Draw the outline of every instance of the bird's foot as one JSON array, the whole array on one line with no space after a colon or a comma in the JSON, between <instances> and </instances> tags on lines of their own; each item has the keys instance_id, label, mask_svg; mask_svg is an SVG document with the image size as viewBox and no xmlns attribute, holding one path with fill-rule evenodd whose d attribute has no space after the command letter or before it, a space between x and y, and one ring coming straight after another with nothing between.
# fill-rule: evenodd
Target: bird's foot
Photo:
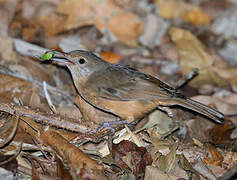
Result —
<instances>
[{"instance_id":1,"label":"bird's foot","mask_svg":"<svg viewBox=\"0 0 237 180\"><path fill-rule=\"evenodd\" d=\"M104 128L106 128L110 130L111 130L112 134L116 133L115 132L115 130L112 126L111 128L111 125L121 125L129 123L126 121L128 120L118 120L116 121L104 122L99 128L98 127L96 131L98 132Z\"/></svg>"}]
</instances>

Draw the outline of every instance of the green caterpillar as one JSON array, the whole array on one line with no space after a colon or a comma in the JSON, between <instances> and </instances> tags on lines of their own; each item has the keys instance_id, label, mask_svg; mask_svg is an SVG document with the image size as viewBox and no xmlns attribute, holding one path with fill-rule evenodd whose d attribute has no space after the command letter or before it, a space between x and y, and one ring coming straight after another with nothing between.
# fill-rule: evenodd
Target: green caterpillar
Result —
<instances>
[{"instance_id":1,"label":"green caterpillar","mask_svg":"<svg viewBox=\"0 0 237 180\"><path fill-rule=\"evenodd\" d=\"M53 53L51 52L47 52L41 56L40 57L41 60L49 60L53 57Z\"/></svg>"}]
</instances>

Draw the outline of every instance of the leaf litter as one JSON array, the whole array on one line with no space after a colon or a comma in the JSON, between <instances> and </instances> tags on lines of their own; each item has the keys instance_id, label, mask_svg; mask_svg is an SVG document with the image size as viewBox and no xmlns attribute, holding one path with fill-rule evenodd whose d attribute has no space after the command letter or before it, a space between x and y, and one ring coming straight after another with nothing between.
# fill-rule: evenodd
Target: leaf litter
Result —
<instances>
[{"instance_id":1,"label":"leaf litter","mask_svg":"<svg viewBox=\"0 0 237 180\"><path fill-rule=\"evenodd\" d=\"M223 6L217 1L178 1L168 0L144 1L86 0L82 1L70 0L54 0L38 1L21 0L17 1L1 1L0 6L1 21L0 38L0 125L1 163L1 167L7 170L10 176L53 179L57 177L72 179L111 179L115 178L146 179L153 179L159 177L163 179L214 179L221 178L226 179L236 173L235 168L237 160L236 149L236 143L237 107L236 102L237 72L235 59L236 47L235 15L237 11L235 3L231 2ZM180 90L194 99L219 110L226 115L224 125L217 125L205 118L187 111L174 108L170 110L174 116L170 117L165 112L155 111L140 121L137 125L119 126L114 127L116 132L112 137L110 130L95 131L104 122L116 120L116 117L96 109L85 101L78 95L68 72L63 66L47 63L53 54L48 53L43 56L44 63L39 62L39 57L49 50L53 49L67 52L78 48L93 51L109 62L127 65L160 78L177 87L179 80L183 78L195 68L199 68L199 74ZM201 38L201 33L207 34L206 39ZM0 175L7 173L0 170Z\"/></svg>"}]
</instances>

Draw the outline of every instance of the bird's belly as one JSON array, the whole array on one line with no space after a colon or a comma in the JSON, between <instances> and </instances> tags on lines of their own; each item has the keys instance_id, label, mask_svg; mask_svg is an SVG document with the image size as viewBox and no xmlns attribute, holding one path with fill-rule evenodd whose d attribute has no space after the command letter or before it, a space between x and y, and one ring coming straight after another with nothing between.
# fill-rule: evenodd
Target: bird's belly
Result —
<instances>
[{"instance_id":1,"label":"bird's belly","mask_svg":"<svg viewBox=\"0 0 237 180\"><path fill-rule=\"evenodd\" d=\"M94 105L104 110L112 113L119 116L121 119L125 119L130 120L141 118L145 116L146 114L150 112L157 107L157 104L152 101L117 101L111 100L101 99L96 103Z\"/></svg>"},{"instance_id":2,"label":"bird's belly","mask_svg":"<svg viewBox=\"0 0 237 180\"><path fill-rule=\"evenodd\" d=\"M146 100L126 101L121 101L109 100L104 98L98 97L98 95L92 91L89 91L85 88L81 89L79 89L83 98L84 99L90 104L94 106L107 112L109 112L120 117L121 119L125 119L129 121L130 122L134 119L142 118L143 117L157 107L158 103L154 101L150 100Z\"/></svg>"}]
</instances>

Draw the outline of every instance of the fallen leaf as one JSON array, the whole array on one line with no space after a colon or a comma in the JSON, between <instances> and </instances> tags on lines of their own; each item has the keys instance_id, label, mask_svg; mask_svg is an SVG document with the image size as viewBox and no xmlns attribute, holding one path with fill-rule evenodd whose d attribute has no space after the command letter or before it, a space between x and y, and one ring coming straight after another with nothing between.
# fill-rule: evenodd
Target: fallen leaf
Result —
<instances>
[{"instance_id":1,"label":"fallen leaf","mask_svg":"<svg viewBox=\"0 0 237 180\"><path fill-rule=\"evenodd\" d=\"M209 165L209 164L217 166L221 166L224 159L224 157L220 154L222 153L219 153L216 149L211 146L209 146L209 150L211 154L212 157L211 158L207 157L204 158L204 162Z\"/></svg>"},{"instance_id":2,"label":"fallen leaf","mask_svg":"<svg viewBox=\"0 0 237 180\"><path fill-rule=\"evenodd\" d=\"M166 172L170 172L174 165L176 158L176 154L177 144L175 144L170 148L170 152L166 155L161 155L157 161L155 162L158 167L163 171Z\"/></svg>"},{"instance_id":3,"label":"fallen leaf","mask_svg":"<svg viewBox=\"0 0 237 180\"><path fill-rule=\"evenodd\" d=\"M12 140L16 133L18 127L19 121L19 116L8 116L6 117L0 117L2 122L3 118L4 119L5 121L4 125L0 127L0 135L2 139L3 137L3 142L0 143L0 148L4 147L7 144Z\"/></svg>"},{"instance_id":4,"label":"fallen leaf","mask_svg":"<svg viewBox=\"0 0 237 180\"><path fill-rule=\"evenodd\" d=\"M70 174L69 169L65 168L62 161L57 156L55 157L56 159L57 173L57 177L58 177L65 180L71 180L72 178L72 176Z\"/></svg>"},{"instance_id":5,"label":"fallen leaf","mask_svg":"<svg viewBox=\"0 0 237 180\"><path fill-rule=\"evenodd\" d=\"M115 162L116 163L122 167L129 170L130 171L132 171L135 176L138 177L142 174L144 174L145 168L147 165L151 165L152 164L152 160L150 155L147 151L145 147L139 147L131 141L124 140L117 144L112 144L112 156Z\"/></svg>"},{"instance_id":6,"label":"fallen leaf","mask_svg":"<svg viewBox=\"0 0 237 180\"><path fill-rule=\"evenodd\" d=\"M180 167L181 166L185 171L193 173L189 175L190 179L196 180L200 180L200 178L198 174L193 168L192 166L184 155L185 154L180 154L182 155L178 155Z\"/></svg>"},{"instance_id":7,"label":"fallen leaf","mask_svg":"<svg viewBox=\"0 0 237 180\"><path fill-rule=\"evenodd\" d=\"M0 35L0 55L1 59L8 61L9 61L17 60L16 56L17 58L17 56L15 52L14 51L13 41L12 39L8 37L4 37Z\"/></svg>"},{"instance_id":8,"label":"fallen leaf","mask_svg":"<svg viewBox=\"0 0 237 180\"><path fill-rule=\"evenodd\" d=\"M187 3L182 1L168 0L155 0L156 4L160 11L161 16L166 19L182 18L183 20L192 24L195 26L205 25L210 23L211 19L211 17L207 14L199 7L191 4L192 3Z\"/></svg>"},{"instance_id":9,"label":"fallen leaf","mask_svg":"<svg viewBox=\"0 0 237 180\"><path fill-rule=\"evenodd\" d=\"M207 25L210 24L211 20L211 17L200 9L195 10L189 11L188 11L183 14L182 18L183 20L192 24L195 26Z\"/></svg>"},{"instance_id":10,"label":"fallen leaf","mask_svg":"<svg viewBox=\"0 0 237 180\"><path fill-rule=\"evenodd\" d=\"M156 0L155 2L160 11L160 13L162 17L167 19L176 18L183 17L181 16L185 13L184 12L198 9L198 7L190 4L191 3L186 3L181 1L169 0Z\"/></svg>"},{"instance_id":11,"label":"fallen leaf","mask_svg":"<svg viewBox=\"0 0 237 180\"><path fill-rule=\"evenodd\" d=\"M40 142L51 147L57 155L61 157L67 164L70 169L70 173L74 178L79 177L83 179L83 178L96 179L101 179L105 178L103 174L103 171L104 167L96 161L92 159L75 146L69 143L65 138L55 131L53 130L44 130L46 131L41 131L41 133L39 139Z\"/></svg>"},{"instance_id":12,"label":"fallen leaf","mask_svg":"<svg viewBox=\"0 0 237 180\"><path fill-rule=\"evenodd\" d=\"M60 2L57 8L56 12L46 16L42 16L38 17L40 23L44 28L47 36L51 36L56 34L60 32L66 31L83 26L88 25L95 25L99 30L108 29L121 41L127 44L131 45L135 45L138 37L139 37L143 30L143 24L139 17L132 13L123 10L116 5L113 1L109 0L96 1L92 0L80 0L82 1L74 0L66 0Z\"/></svg>"},{"instance_id":13,"label":"fallen leaf","mask_svg":"<svg viewBox=\"0 0 237 180\"><path fill-rule=\"evenodd\" d=\"M170 174L167 174L155 167L151 166L147 166L145 171L146 173L145 172L145 176L144 180L152 180L157 179L158 176L159 178L160 179L171 179ZM178 177L174 178L177 179L178 179Z\"/></svg>"},{"instance_id":14,"label":"fallen leaf","mask_svg":"<svg viewBox=\"0 0 237 180\"><path fill-rule=\"evenodd\" d=\"M21 38L29 42L39 42L42 40L39 38L43 37L42 34L43 36L40 25L33 19L28 19L24 17L23 12L24 4L25 6L24 1L20 1L18 4L16 12L14 17L12 21L11 22L9 29L9 33L12 34L10 35L16 38Z\"/></svg>"},{"instance_id":15,"label":"fallen leaf","mask_svg":"<svg viewBox=\"0 0 237 180\"><path fill-rule=\"evenodd\" d=\"M106 61L110 63L111 63L115 64L119 62L121 58L121 56L119 56L119 55L109 51L104 51L100 53L100 56Z\"/></svg>"},{"instance_id":16,"label":"fallen leaf","mask_svg":"<svg viewBox=\"0 0 237 180\"><path fill-rule=\"evenodd\" d=\"M3 155L1 152L0 155L0 167L1 167L7 170L11 171L15 174L17 173L18 163L16 159L16 156L14 155Z\"/></svg>"},{"instance_id":17,"label":"fallen leaf","mask_svg":"<svg viewBox=\"0 0 237 180\"><path fill-rule=\"evenodd\" d=\"M38 23L42 26L45 32L45 36L48 37L53 36L61 32L62 32L66 31L65 24L66 20L67 22L67 18L64 14L54 13L54 12L46 16L42 16L44 15L37 17L37 19Z\"/></svg>"},{"instance_id":18,"label":"fallen leaf","mask_svg":"<svg viewBox=\"0 0 237 180\"><path fill-rule=\"evenodd\" d=\"M190 82L189 85L194 87L198 87L203 84L216 84L220 86L228 86L228 82L218 71L226 67L226 64L222 63L221 61L217 61L210 52L211 51L201 43L190 31L174 27L171 27L169 31L172 40L175 44L179 54L180 60L180 64L183 74L187 74L193 70L194 68L199 69L199 75Z\"/></svg>"},{"instance_id":19,"label":"fallen leaf","mask_svg":"<svg viewBox=\"0 0 237 180\"><path fill-rule=\"evenodd\" d=\"M220 125L216 125L211 129L207 130L205 133L206 135L209 139L210 143L217 145L230 146L228 147L232 146L233 142L236 140L231 139L231 135L234 129L234 126L227 123L225 123Z\"/></svg>"}]
</instances>

